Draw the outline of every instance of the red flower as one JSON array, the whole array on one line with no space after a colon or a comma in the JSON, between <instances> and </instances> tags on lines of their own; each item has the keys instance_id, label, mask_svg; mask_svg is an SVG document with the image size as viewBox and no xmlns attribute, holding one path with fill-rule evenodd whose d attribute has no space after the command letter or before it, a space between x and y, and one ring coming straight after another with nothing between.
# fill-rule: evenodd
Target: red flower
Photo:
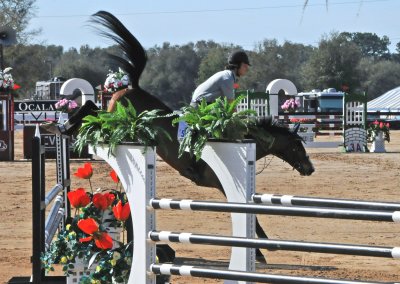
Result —
<instances>
[{"instance_id":1,"label":"red flower","mask_svg":"<svg viewBox=\"0 0 400 284\"><path fill-rule=\"evenodd\" d=\"M21 86L15 83L14 82L13 90L16 90L21 88Z\"/></svg>"},{"instance_id":2,"label":"red flower","mask_svg":"<svg viewBox=\"0 0 400 284\"><path fill-rule=\"evenodd\" d=\"M120 221L126 221L128 218L130 214L130 207L129 203L127 203L123 205L122 204L121 199L113 208L113 212L116 219Z\"/></svg>"},{"instance_id":3,"label":"red flower","mask_svg":"<svg viewBox=\"0 0 400 284\"><path fill-rule=\"evenodd\" d=\"M114 171L116 170L112 170L110 173L110 177L112 178L115 183L118 183L119 182L119 178L116 172Z\"/></svg>"},{"instance_id":4,"label":"red flower","mask_svg":"<svg viewBox=\"0 0 400 284\"><path fill-rule=\"evenodd\" d=\"M238 83L234 83L233 87L234 89L238 89L239 88L239 84Z\"/></svg>"},{"instance_id":5,"label":"red flower","mask_svg":"<svg viewBox=\"0 0 400 284\"><path fill-rule=\"evenodd\" d=\"M84 207L90 203L90 198L86 193L86 192L83 188L79 188L74 191L68 192L67 196L70 203L74 208L79 208Z\"/></svg>"},{"instance_id":6,"label":"red flower","mask_svg":"<svg viewBox=\"0 0 400 284\"><path fill-rule=\"evenodd\" d=\"M79 239L80 242L87 242L93 240L95 241L95 244L98 248L103 249L111 249L113 246L112 238L111 237L107 232L103 232L99 231L99 226L95 220L91 218L87 218L89 219L83 219L79 221L77 225L78 225L79 229L83 231L86 234L91 235L88 237Z\"/></svg>"},{"instance_id":7,"label":"red flower","mask_svg":"<svg viewBox=\"0 0 400 284\"><path fill-rule=\"evenodd\" d=\"M111 206L115 198L114 194L110 193L100 194L102 193L96 193L93 197L93 205L97 208L103 211L107 209L110 205Z\"/></svg>"},{"instance_id":8,"label":"red flower","mask_svg":"<svg viewBox=\"0 0 400 284\"><path fill-rule=\"evenodd\" d=\"M78 168L77 172L74 173L74 175L80 178L85 179L90 179L93 174L93 169L91 163L85 163L83 167L79 168Z\"/></svg>"}]
</instances>

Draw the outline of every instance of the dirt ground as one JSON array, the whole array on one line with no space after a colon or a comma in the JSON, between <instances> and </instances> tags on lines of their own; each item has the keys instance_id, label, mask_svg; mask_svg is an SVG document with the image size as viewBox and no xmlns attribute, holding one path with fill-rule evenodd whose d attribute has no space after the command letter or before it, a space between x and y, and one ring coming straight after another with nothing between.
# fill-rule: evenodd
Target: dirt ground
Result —
<instances>
[{"instance_id":1,"label":"dirt ground","mask_svg":"<svg viewBox=\"0 0 400 284\"><path fill-rule=\"evenodd\" d=\"M317 171L310 177L302 177L287 164L276 158L267 158L266 162L270 164L264 171L256 176L257 192L322 197L398 202L400 190L400 131L392 131L392 143L386 143L387 153L371 153L349 154L341 153L338 148L318 149L307 149ZM0 283L6 283L12 276L29 276L31 272L32 223L31 216L31 161L22 160L22 132L16 132L15 162L0 162ZM257 263L257 272L276 274L295 275L371 281L400 281L400 264L398 260L373 257L351 256L330 254L264 250L268 264ZM379 222L272 216L259 216L259 220L271 239L286 240L296 240L371 245L393 247L400 246L400 224ZM199 212L193 213L170 211L157 212L157 229L163 230L209 234L229 235L231 229L229 214ZM160 159L157 164L157 191L159 197L178 198L188 198L196 200L225 200L216 189L200 188L181 176ZM227 267L229 259L229 248L210 246L170 244L176 251L176 264L182 264L220 268ZM108 165L101 161L93 161L95 172L92 184L103 187L107 175ZM170 283L223 283L223 280L214 280L173 276ZM47 169L46 179L49 188L55 184L55 162L51 160L46 163ZM84 161L75 159L71 164L71 172L75 171ZM72 188L80 186L80 181L72 178ZM256 163L259 170L265 161L261 160ZM318 138L324 141L328 138Z\"/></svg>"}]
</instances>

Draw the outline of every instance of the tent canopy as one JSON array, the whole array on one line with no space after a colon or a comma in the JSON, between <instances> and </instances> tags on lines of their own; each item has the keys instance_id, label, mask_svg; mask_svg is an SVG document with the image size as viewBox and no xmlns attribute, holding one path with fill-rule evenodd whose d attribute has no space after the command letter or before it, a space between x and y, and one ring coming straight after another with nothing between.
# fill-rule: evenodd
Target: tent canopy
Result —
<instances>
[{"instance_id":1,"label":"tent canopy","mask_svg":"<svg viewBox=\"0 0 400 284\"><path fill-rule=\"evenodd\" d=\"M372 100L367 103L367 106L368 112L372 112L376 111L383 112L400 112L400 87L397 87Z\"/></svg>"}]
</instances>

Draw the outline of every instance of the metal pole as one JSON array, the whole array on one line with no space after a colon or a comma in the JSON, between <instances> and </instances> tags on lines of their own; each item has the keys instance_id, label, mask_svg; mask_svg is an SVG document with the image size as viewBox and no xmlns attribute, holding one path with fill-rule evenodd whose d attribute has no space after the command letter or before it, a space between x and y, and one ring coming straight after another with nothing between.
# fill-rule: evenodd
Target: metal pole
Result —
<instances>
[{"instance_id":1,"label":"metal pole","mask_svg":"<svg viewBox=\"0 0 400 284\"><path fill-rule=\"evenodd\" d=\"M152 231L149 235L151 240L156 241L196 244L222 246L228 246L254 248L279 250L296 251L310 252L325 253L342 254L362 256L380 257L389 258L400 258L400 247L383 247L363 245L359 245L332 243L323 243L281 240L261 239L251 239L239 237L219 236L199 234L185 233L162 231Z\"/></svg>"},{"instance_id":2,"label":"metal pole","mask_svg":"<svg viewBox=\"0 0 400 284\"><path fill-rule=\"evenodd\" d=\"M221 279L262 283L307 284L373 284L397 284L393 282L375 282L359 281L319 278L305 277L281 275L254 273L231 270L223 270L202 268L190 266L183 266L168 264L152 264L150 269L153 273L163 275L177 275L197 277L217 279Z\"/></svg>"},{"instance_id":3,"label":"metal pole","mask_svg":"<svg viewBox=\"0 0 400 284\"><path fill-rule=\"evenodd\" d=\"M159 199L152 199L149 204L155 209L168 209L187 210L202 211L227 212L261 214L265 214L287 216L312 217L319 218L330 218L345 219L362 220L377 221L400 222L400 211L390 212L383 211L361 210L327 208L314 208L295 206L272 206L255 204L216 202L203 201L183 200Z\"/></svg>"},{"instance_id":4,"label":"metal pole","mask_svg":"<svg viewBox=\"0 0 400 284\"><path fill-rule=\"evenodd\" d=\"M328 207L343 208L376 210L385 211L400 211L400 203L385 202L373 201L368 201L345 199L339 199L325 198L315 197L295 196L289 195L267 194L256 194L252 196L255 203L269 204L272 205L300 206L321 207Z\"/></svg>"}]
</instances>

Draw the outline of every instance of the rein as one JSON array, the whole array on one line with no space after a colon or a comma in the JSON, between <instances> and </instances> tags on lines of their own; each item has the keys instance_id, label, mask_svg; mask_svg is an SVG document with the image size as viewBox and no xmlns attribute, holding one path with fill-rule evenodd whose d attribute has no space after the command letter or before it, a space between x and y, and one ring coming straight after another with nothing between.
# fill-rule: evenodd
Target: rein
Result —
<instances>
[{"instance_id":1,"label":"rein","mask_svg":"<svg viewBox=\"0 0 400 284\"><path fill-rule=\"evenodd\" d=\"M267 167L268 169L268 167L272 161L273 157L274 158L273 154L269 162L268 163L267 165L266 162L266 155L264 158L264 164L261 170L255 173L257 175L261 174Z\"/></svg>"}]
</instances>

